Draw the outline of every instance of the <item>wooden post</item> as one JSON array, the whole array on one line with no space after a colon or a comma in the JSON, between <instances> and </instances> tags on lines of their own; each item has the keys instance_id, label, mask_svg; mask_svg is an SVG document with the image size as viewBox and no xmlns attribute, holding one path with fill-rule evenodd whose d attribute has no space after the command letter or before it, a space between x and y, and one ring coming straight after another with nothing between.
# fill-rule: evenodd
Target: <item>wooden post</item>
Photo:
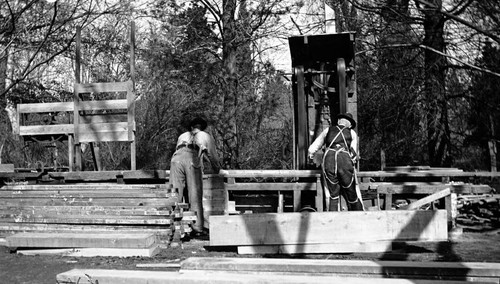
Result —
<instances>
[{"instance_id":1,"label":"wooden post","mask_svg":"<svg viewBox=\"0 0 500 284\"><path fill-rule=\"evenodd\" d=\"M80 99L75 87L74 94L74 133L73 150L75 155L75 159L74 170L79 171L81 170L82 160L82 156L80 143L79 138L79 101ZM78 84L81 82L81 76L80 72L81 66L81 27L77 27L76 36L76 44L75 67L75 83Z\"/></svg>"},{"instance_id":2,"label":"wooden post","mask_svg":"<svg viewBox=\"0 0 500 284\"><path fill-rule=\"evenodd\" d=\"M130 43L130 70L131 86L131 90L127 93L128 107L128 122L129 136L131 155L131 170L136 170L136 157L135 124L135 22L131 20Z\"/></svg>"}]
</instances>

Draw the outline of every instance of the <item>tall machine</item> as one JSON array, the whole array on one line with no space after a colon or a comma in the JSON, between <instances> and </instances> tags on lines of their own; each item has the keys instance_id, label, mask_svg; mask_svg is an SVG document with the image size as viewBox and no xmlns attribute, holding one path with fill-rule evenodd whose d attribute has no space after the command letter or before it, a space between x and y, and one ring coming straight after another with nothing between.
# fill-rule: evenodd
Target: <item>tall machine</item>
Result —
<instances>
[{"instance_id":1,"label":"tall machine","mask_svg":"<svg viewBox=\"0 0 500 284\"><path fill-rule=\"evenodd\" d=\"M347 32L345 33L293 36L289 38L289 44L292 62L292 74L294 109L294 169L300 170L316 168L315 164L309 160L307 150L309 146L324 128L328 127L339 113L350 112L357 121L357 104L354 60L355 56L354 50L355 38L355 33Z\"/></svg>"}]
</instances>

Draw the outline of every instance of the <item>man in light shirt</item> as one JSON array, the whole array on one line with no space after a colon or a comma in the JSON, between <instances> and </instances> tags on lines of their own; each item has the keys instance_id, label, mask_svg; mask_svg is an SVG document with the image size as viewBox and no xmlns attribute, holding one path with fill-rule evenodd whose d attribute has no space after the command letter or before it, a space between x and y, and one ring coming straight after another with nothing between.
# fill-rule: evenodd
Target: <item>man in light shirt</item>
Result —
<instances>
[{"instance_id":1,"label":"man in light shirt","mask_svg":"<svg viewBox=\"0 0 500 284\"><path fill-rule=\"evenodd\" d=\"M198 237L205 234L204 229L203 204L202 198L203 194L203 159L205 155L208 159L213 169L214 173L218 173L220 169L219 159L215 147L215 142L212 136L204 131L207 126L207 122L201 118L196 118L191 121L189 126L190 131L185 132L178 137L176 145L176 150L171 160L170 171L170 182L172 186L179 190L180 197L186 197L192 211L196 211L197 219L193 226L193 236Z\"/></svg>"},{"instance_id":2,"label":"man in light shirt","mask_svg":"<svg viewBox=\"0 0 500 284\"><path fill-rule=\"evenodd\" d=\"M313 159L315 153L325 145L325 151L322 160L322 172L329 194L329 211L339 211L340 204L339 199L341 193L347 203L348 210L363 210L363 206L360 192L356 190L356 185L354 164L358 157L356 151L358 143L358 137L356 133L353 129L357 124L350 113L346 113L337 115L337 124L325 129L315 140L308 149L309 158Z\"/></svg>"}]
</instances>

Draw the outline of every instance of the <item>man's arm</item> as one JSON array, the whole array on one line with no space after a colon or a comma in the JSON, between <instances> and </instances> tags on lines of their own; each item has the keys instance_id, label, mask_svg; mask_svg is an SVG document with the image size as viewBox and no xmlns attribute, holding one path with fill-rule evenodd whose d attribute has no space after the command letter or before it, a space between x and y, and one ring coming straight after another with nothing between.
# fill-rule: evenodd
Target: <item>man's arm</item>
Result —
<instances>
[{"instance_id":1,"label":"man's arm","mask_svg":"<svg viewBox=\"0 0 500 284\"><path fill-rule=\"evenodd\" d=\"M308 150L308 155L310 159L313 159L315 153L323 146L325 139L326 136L328 132L329 128L325 128L309 147Z\"/></svg>"}]
</instances>

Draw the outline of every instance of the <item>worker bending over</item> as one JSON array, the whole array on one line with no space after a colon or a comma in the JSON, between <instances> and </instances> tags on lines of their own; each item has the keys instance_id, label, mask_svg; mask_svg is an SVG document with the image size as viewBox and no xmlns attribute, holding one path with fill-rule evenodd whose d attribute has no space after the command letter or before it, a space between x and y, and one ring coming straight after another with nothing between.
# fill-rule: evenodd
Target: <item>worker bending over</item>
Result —
<instances>
[{"instance_id":1,"label":"worker bending over","mask_svg":"<svg viewBox=\"0 0 500 284\"><path fill-rule=\"evenodd\" d=\"M214 173L218 173L220 169L219 159L215 147L215 142L212 136L204 131L207 126L207 122L200 118L196 118L191 121L189 126L190 131L185 132L178 137L176 149L171 161L170 170L170 182L173 187L178 189L181 199L183 196L190 205L191 210L196 212L197 219L193 227L193 236L200 236L205 234L204 230L203 203L202 199L203 193L203 157L205 154L212 166ZM185 192L187 187L187 197Z\"/></svg>"},{"instance_id":2,"label":"worker bending over","mask_svg":"<svg viewBox=\"0 0 500 284\"><path fill-rule=\"evenodd\" d=\"M363 206L360 192L356 189L356 185L354 164L358 157L356 151L358 143L358 137L356 133L353 129L357 124L350 113L337 115L337 124L326 128L315 140L308 149L309 158L313 159L315 153L325 145L325 149L322 161L322 174L329 193L329 211L339 211L340 204L339 199L341 193L347 202L348 210L363 210Z\"/></svg>"}]
</instances>

